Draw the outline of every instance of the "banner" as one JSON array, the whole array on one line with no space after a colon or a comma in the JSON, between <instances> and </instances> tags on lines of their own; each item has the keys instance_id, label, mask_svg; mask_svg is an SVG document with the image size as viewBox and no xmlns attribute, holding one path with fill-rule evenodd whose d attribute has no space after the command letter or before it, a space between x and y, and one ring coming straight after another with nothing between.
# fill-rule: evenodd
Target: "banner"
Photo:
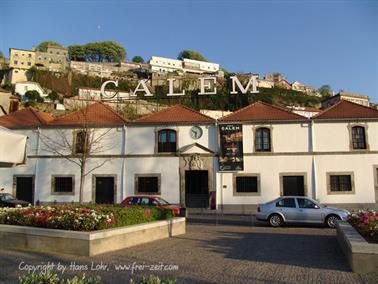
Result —
<instances>
[{"instance_id":1,"label":"banner","mask_svg":"<svg viewBox=\"0 0 378 284\"><path fill-rule=\"evenodd\" d=\"M221 171L241 171L244 169L243 164L243 145L242 141L243 139L242 128L242 124L222 124L219 126L220 140L220 146L219 169Z\"/></svg>"}]
</instances>

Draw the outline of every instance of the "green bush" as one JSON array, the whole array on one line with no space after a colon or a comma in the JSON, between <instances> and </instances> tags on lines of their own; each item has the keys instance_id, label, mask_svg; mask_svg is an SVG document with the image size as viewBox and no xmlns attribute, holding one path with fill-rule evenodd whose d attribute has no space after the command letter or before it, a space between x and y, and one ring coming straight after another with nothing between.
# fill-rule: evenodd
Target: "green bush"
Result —
<instances>
[{"instance_id":1,"label":"green bush","mask_svg":"<svg viewBox=\"0 0 378 284\"><path fill-rule=\"evenodd\" d=\"M161 279L158 276L150 275L148 277L144 277L138 282L137 283L142 284L174 284L176 283L176 279L169 277ZM135 282L131 279L129 283L132 284L134 284Z\"/></svg>"},{"instance_id":2,"label":"green bush","mask_svg":"<svg viewBox=\"0 0 378 284\"><path fill-rule=\"evenodd\" d=\"M113 205L58 205L56 206L42 206L23 208L0 208L0 224L40 227L47 228L80 231L92 231L137 224L160 220L164 220L173 217L173 212L169 209L164 209L153 207L124 207Z\"/></svg>"},{"instance_id":3,"label":"green bush","mask_svg":"<svg viewBox=\"0 0 378 284\"><path fill-rule=\"evenodd\" d=\"M30 273L20 276L19 277L19 283L22 284L96 284L100 283L101 278L99 276L93 277L86 277L85 274L79 277L76 276L71 279L61 279L56 275L58 274L53 274L53 273L49 271L45 273L41 272L42 273Z\"/></svg>"}]
</instances>

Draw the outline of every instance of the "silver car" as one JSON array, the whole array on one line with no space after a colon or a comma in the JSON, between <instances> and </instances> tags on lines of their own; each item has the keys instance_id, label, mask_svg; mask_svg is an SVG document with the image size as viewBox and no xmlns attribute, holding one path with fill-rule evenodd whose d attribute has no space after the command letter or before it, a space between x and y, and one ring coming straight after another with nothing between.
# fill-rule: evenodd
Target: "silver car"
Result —
<instances>
[{"instance_id":1,"label":"silver car","mask_svg":"<svg viewBox=\"0 0 378 284\"><path fill-rule=\"evenodd\" d=\"M272 227L277 227L282 225L285 223L312 223L325 224L329 227L334 228L337 220L346 220L350 213L346 210L342 209L327 207L309 198L301 196L283 196L272 201L258 206L256 218L262 221L268 221Z\"/></svg>"}]
</instances>

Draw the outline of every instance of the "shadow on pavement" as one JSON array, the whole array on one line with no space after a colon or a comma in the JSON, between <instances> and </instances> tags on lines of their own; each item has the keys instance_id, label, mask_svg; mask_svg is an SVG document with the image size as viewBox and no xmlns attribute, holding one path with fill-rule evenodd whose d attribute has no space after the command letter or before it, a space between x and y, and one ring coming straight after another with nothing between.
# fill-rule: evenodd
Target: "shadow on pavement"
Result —
<instances>
[{"instance_id":1,"label":"shadow on pavement","mask_svg":"<svg viewBox=\"0 0 378 284\"><path fill-rule=\"evenodd\" d=\"M203 239L201 247L223 255L227 258L259 262L265 262L286 265L292 265L301 267L333 270L346 271L350 271L343 254L339 247L335 236L313 235L261 232L243 232L233 233L229 231L218 232L220 237L209 241Z\"/></svg>"}]
</instances>

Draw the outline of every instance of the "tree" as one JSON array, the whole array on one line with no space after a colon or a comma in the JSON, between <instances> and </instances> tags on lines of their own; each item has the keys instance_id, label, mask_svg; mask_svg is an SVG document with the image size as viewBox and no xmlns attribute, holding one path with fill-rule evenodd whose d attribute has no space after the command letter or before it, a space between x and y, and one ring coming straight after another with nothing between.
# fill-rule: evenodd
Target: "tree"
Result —
<instances>
[{"instance_id":1,"label":"tree","mask_svg":"<svg viewBox=\"0 0 378 284\"><path fill-rule=\"evenodd\" d=\"M85 61L85 50L84 46L78 45L73 45L68 47L68 52L70 60L77 61Z\"/></svg>"},{"instance_id":2,"label":"tree","mask_svg":"<svg viewBox=\"0 0 378 284\"><path fill-rule=\"evenodd\" d=\"M330 85L325 85L321 86L318 90L322 96L323 97L328 97L332 96L333 91L332 90Z\"/></svg>"},{"instance_id":3,"label":"tree","mask_svg":"<svg viewBox=\"0 0 378 284\"><path fill-rule=\"evenodd\" d=\"M184 58L207 62L206 58L199 53L195 51L191 50L184 50L180 52L177 58L180 60L183 60Z\"/></svg>"},{"instance_id":4,"label":"tree","mask_svg":"<svg viewBox=\"0 0 378 284\"><path fill-rule=\"evenodd\" d=\"M88 43L84 45L74 45L68 47L69 51L69 56L71 60L83 61L98 62L118 62L123 60L126 56L126 50L122 46L117 43L113 41L105 41L101 42L96 42Z\"/></svg>"},{"instance_id":5,"label":"tree","mask_svg":"<svg viewBox=\"0 0 378 284\"><path fill-rule=\"evenodd\" d=\"M2 51L0 51L0 58L4 58L4 55Z\"/></svg>"},{"instance_id":6,"label":"tree","mask_svg":"<svg viewBox=\"0 0 378 284\"><path fill-rule=\"evenodd\" d=\"M139 63L145 63L144 59L140 56L135 56L132 58L132 62Z\"/></svg>"},{"instance_id":7,"label":"tree","mask_svg":"<svg viewBox=\"0 0 378 284\"><path fill-rule=\"evenodd\" d=\"M46 52L48 47L50 46L51 47L63 47L60 43L53 41L46 41L42 42L36 46L36 51L45 52Z\"/></svg>"},{"instance_id":8,"label":"tree","mask_svg":"<svg viewBox=\"0 0 378 284\"><path fill-rule=\"evenodd\" d=\"M113 146L110 142L106 143L104 141L111 141L114 139L109 139L108 135L113 128L104 129L91 127L90 122L89 110L90 106L85 103L83 108L70 114L73 119L78 122L74 129L54 129L49 131L41 132L40 135L41 144L45 151L57 156L63 158L72 163L80 168L79 202L81 205L83 202L85 179L87 176L95 170L101 167L111 160L111 158L93 159L93 155L99 155L112 148Z\"/></svg>"},{"instance_id":9,"label":"tree","mask_svg":"<svg viewBox=\"0 0 378 284\"><path fill-rule=\"evenodd\" d=\"M52 91L48 94L47 98L51 100L51 101L55 101L59 99L59 96L57 92L56 91Z\"/></svg>"},{"instance_id":10,"label":"tree","mask_svg":"<svg viewBox=\"0 0 378 284\"><path fill-rule=\"evenodd\" d=\"M32 91L28 91L23 95L27 98L28 102L43 102L44 100L40 95L38 91L34 90L30 90Z\"/></svg>"}]
</instances>

